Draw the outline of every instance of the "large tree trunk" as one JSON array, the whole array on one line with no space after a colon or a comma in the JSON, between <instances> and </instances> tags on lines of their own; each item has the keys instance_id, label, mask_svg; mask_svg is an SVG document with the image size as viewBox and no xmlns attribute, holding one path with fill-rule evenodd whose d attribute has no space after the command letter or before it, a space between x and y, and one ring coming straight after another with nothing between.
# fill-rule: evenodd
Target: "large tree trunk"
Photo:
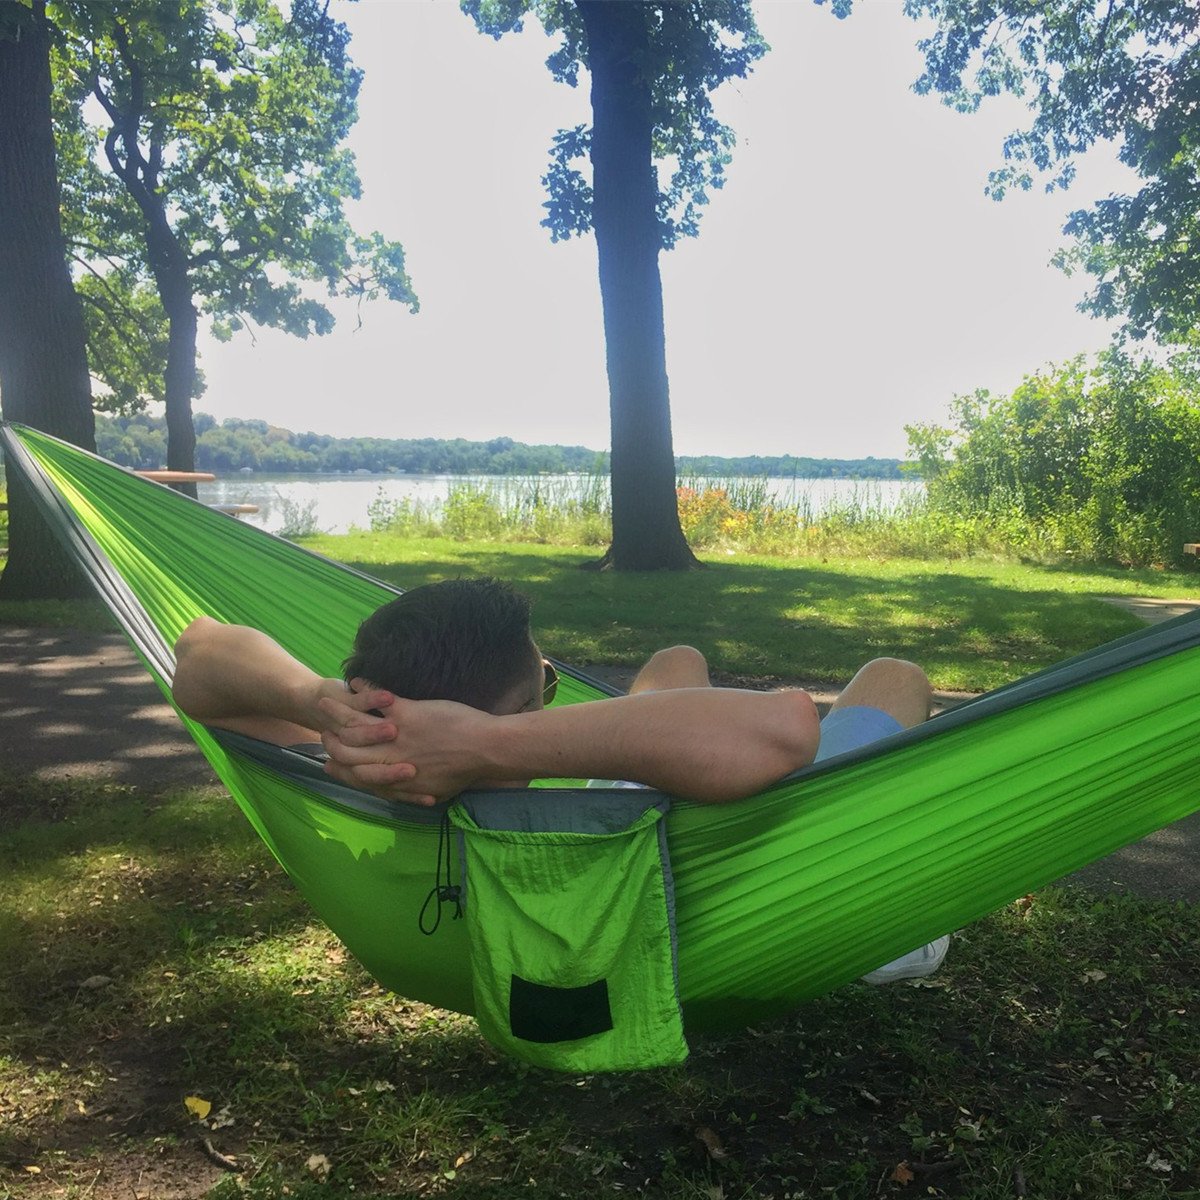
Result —
<instances>
[{"instance_id":1,"label":"large tree trunk","mask_svg":"<svg viewBox=\"0 0 1200 1200\"><path fill-rule=\"evenodd\" d=\"M167 309L169 324L168 356L165 374L165 417L167 428L167 467L173 470L194 471L196 439L192 406L196 375L196 345L198 322L196 310L190 294L182 301L174 300ZM177 485L179 490L196 497L196 484Z\"/></svg>"},{"instance_id":2,"label":"large tree trunk","mask_svg":"<svg viewBox=\"0 0 1200 1200\"><path fill-rule=\"evenodd\" d=\"M31 425L91 450L96 446L81 306L70 279L60 223L59 196L50 102L49 33L44 0L35 0L31 12L9 2L0 16L0 402L5 419ZM8 479L9 551L0 586L4 598L60 598L92 594L90 588L38 514L31 498L10 472Z\"/></svg>"},{"instance_id":3,"label":"large tree trunk","mask_svg":"<svg viewBox=\"0 0 1200 1200\"><path fill-rule=\"evenodd\" d=\"M148 223L147 243L150 262L159 295L168 319L168 353L164 381L165 418L167 427L167 467L172 470L194 471L196 440L191 398L195 389L198 319L188 260L170 225L160 196L141 188L137 197ZM175 485L181 491L196 497L195 484Z\"/></svg>"},{"instance_id":4,"label":"large tree trunk","mask_svg":"<svg viewBox=\"0 0 1200 1200\"><path fill-rule=\"evenodd\" d=\"M698 567L679 524L666 366L662 290L658 259L661 241L656 215L657 187L652 163L650 87L638 69L648 42L642 3L576 0L587 32L592 106L593 223L597 241L610 397L613 542L600 565L620 570L683 570Z\"/></svg>"}]
</instances>

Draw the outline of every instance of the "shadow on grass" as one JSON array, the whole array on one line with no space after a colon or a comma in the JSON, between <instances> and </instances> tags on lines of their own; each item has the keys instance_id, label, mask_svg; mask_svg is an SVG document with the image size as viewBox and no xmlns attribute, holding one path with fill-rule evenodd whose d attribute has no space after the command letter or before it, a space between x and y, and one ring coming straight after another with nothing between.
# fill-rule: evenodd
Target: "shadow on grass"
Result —
<instances>
[{"instance_id":1,"label":"shadow on grass","mask_svg":"<svg viewBox=\"0 0 1200 1200\"><path fill-rule=\"evenodd\" d=\"M661 1198L795 1194L861 1197L908 1194L890 1175L901 1161L940 1195L997 1200L1014 1195L1014 1163L1037 1195L1107 1195L1183 1196L1200 1182L1200 1078L1193 948L1200 935L1200 909L1053 892L981 922L958 939L943 971L920 987L846 988L786 1018L731 1037L696 1039L689 1063L670 1070L613 1076L556 1076L498 1057L465 1019L382 993L321 929L258 845L235 835L241 820L231 808L181 797L155 806L124 789L99 804L87 793L2 838L2 961L20 964L0 981L0 1084L8 1127L0 1146L0 1189L31 1163L82 1189L106 1171L89 1197L121 1196L113 1163L155 1154L179 1187L210 1166L195 1147L200 1132L248 1167L239 1185L228 1180L215 1195L263 1200L318 1193L305 1161L324 1154L332 1166L323 1194L485 1197L641 1194ZM234 1122L203 1130L182 1106L185 1095L202 1096ZM1170 1167L1170 1187L1154 1188L1150 1151ZM109 982L81 986L95 972Z\"/></svg>"},{"instance_id":2,"label":"shadow on grass","mask_svg":"<svg viewBox=\"0 0 1200 1200\"><path fill-rule=\"evenodd\" d=\"M894 562L879 570L857 563L852 571L835 564L761 565L757 563L714 563L705 571L686 574L591 574L574 569L587 555L583 551L529 552L524 548L498 547L494 553L432 554L415 561L384 564L358 560L351 565L405 587L470 573L495 574L511 581L534 600L534 624L544 648L571 661L629 665L667 644L685 642L700 647L716 670L838 682L848 680L863 662L878 655L910 658L924 666L937 686L981 691L1139 628L1137 620L1087 596L1026 584L1024 576L910 568Z\"/></svg>"}]
</instances>

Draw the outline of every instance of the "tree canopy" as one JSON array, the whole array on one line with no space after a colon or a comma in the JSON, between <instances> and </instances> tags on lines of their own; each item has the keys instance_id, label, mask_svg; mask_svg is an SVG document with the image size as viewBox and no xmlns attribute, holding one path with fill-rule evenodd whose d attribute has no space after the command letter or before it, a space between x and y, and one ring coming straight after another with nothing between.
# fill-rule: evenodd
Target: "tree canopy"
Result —
<instances>
[{"instance_id":1,"label":"tree canopy","mask_svg":"<svg viewBox=\"0 0 1200 1200\"><path fill-rule=\"evenodd\" d=\"M61 30L55 61L68 240L80 266L80 290L90 311L94 371L108 384L119 407L161 398L190 421L190 399L200 391L195 368L197 307L210 317L218 337L263 324L300 336L329 332L335 319L321 294L397 300L417 309L400 244L352 229L344 205L361 194L354 158L343 143L356 118L360 74L347 55L348 31L315 0L295 0L286 8L266 0L121 0L109 4L59 0L51 10Z\"/></svg>"},{"instance_id":2,"label":"tree canopy","mask_svg":"<svg viewBox=\"0 0 1200 1200\"><path fill-rule=\"evenodd\" d=\"M722 188L735 141L734 131L716 118L710 93L728 79L744 77L768 48L758 30L747 0L691 0L685 2L639 4L648 36L637 66L650 88L654 160L665 165L667 178L659 181L656 207L663 248L671 248L679 237L697 236L702 208L709 200L709 190ZM580 70L589 67L586 30L578 6L568 0L462 0L462 6L481 31L497 39L522 27L526 14L535 14L549 35L562 37L546 64L555 80L577 87ZM555 133L545 185L549 196L544 224L555 241L593 230L593 186L578 164L589 157L592 127L578 126Z\"/></svg>"},{"instance_id":3,"label":"tree canopy","mask_svg":"<svg viewBox=\"0 0 1200 1200\"><path fill-rule=\"evenodd\" d=\"M1007 92L1023 98L1033 117L1028 126L1013 132L1003 144L1004 162L989 175L988 192L999 199L1011 188L1028 189L1040 173L1049 191L1072 182L1077 158L1099 141L1118 142L1120 159L1135 170L1143 184L1134 194L1109 196L1071 214L1066 229L1076 243L1058 257L1065 270L1080 267L1096 278L1095 286L1081 307L1097 315L1123 318L1125 333L1136 339L1153 336L1168 342L1194 342L1200 334L1200 130L1195 109L1200 97L1200 9L1185 0L983 0L905 0L909 16L931 20L935 29L918 43L926 64L915 86L919 93L939 93L956 109L972 112L988 97ZM853 0L831 0L835 14L846 16Z\"/></svg>"}]
</instances>

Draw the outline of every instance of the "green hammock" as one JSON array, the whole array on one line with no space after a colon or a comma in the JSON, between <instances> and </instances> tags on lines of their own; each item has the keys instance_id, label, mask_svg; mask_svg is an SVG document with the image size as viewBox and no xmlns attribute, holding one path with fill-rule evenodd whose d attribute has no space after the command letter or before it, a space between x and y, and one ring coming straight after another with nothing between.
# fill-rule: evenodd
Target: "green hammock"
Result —
<instances>
[{"instance_id":1,"label":"green hammock","mask_svg":"<svg viewBox=\"0 0 1200 1200\"><path fill-rule=\"evenodd\" d=\"M793 1007L1197 809L1200 620L1187 617L1148 629L975 700L914 729L808 770L744 802L712 807L675 799L662 822L670 863L665 907L674 909L674 939L668 957L687 1031L731 1028ZM31 429L7 425L0 430L8 471L29 483L47 517L84 566L168 699L175 637L198 614L256 626L322 675L335 675L359 621L395 592L382 583L262 532ZM313 907L380 983L404 995L466 1013L476 1012L481 954L467 921L443 920L434 937L423 936L417 919L444 854L454 875L463 869L458 835L446 838L440 810L405 809L336 785L304 756L235 736L218 734L184 721L258 833ZM564 667L557 704L602 699L607 689ZM569 809L588 794L575 788L539 792ZM456 811L459 831L479 815L469 805ZM617 1055L599 1065L638 1065L638 1055ZM466 887L469 914L477 877L472 866ZM595 998L578 988L580 1008Z\"/></svg>"}]
</instances>

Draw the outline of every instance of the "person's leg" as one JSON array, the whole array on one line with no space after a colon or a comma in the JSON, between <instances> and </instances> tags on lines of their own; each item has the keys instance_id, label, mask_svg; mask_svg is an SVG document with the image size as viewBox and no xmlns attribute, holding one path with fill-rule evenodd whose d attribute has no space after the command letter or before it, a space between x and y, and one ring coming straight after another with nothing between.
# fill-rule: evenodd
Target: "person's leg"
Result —
<instances>
[{"instance_id":1,"label":"person's leg","mask_svg":"<svg viewBox=\"0 0 1200 1200\"><path fill-rule=\"evenodd\" d=\"M855 750L924 721L929 715L931 688L923 671L914 664L902 659L876 659L862 667L833 704L821 724L821 739L815 761L820 762Z\"/></svg>"},{"instance_id":2,"label":"person's leg","mask_svg":"<svg viewBox=\"0 0 1200 1200\"><path fill-rule=\"evenodd\" d=\"M681 645L660 650L651 657L638 673L629 690L629 695L644 692L710 686L707 663L702 653L692 647Z\"/></svg>"},{"instance_id":3,"label":"person's leg","mask_svg":"<svg viewBox=\"0 0 1200 1200\"><path fill-rule=\"evenodd\" d=\"M894 658L881 658L870 661L863 666L831 706L831 712L850 707L869 707L888 713L905 729L921 723L929 718L932 695L931 685L923 670L914 663Z\"/></svg>"}]
</instances>

